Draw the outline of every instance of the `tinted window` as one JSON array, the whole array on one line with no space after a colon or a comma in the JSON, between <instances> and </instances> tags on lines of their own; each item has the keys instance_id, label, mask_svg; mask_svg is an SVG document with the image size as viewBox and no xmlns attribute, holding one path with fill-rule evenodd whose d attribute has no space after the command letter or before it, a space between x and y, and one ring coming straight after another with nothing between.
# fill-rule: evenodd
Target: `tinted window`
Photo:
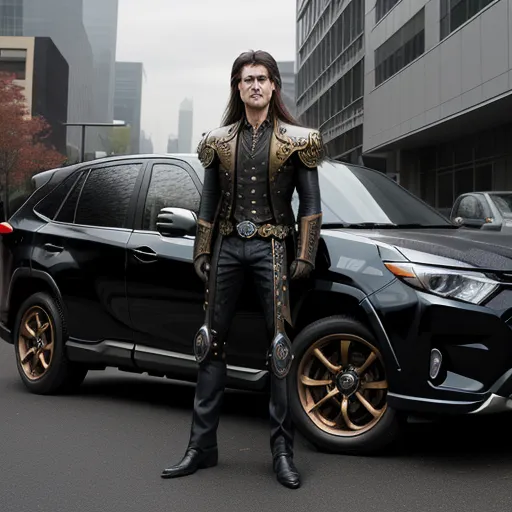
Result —
<instances>
[{"instance_id":1,"label":"tinted window","mask_svg":"<svg viewBox=\"0 0 512 512\"><path fill-rule=\"evenodd\" d=\"M140 164L127 164L96 169L91 171L84 185L76 212L75 223L84 225L119 228L124 227L129 205L141 166Z\"/></svg>"},{"instance_id":2,"label":"tinted window","mask_svg":"<svg viewBox=\"0 0 512 512\"><path fill-rule=\"evenodd\" d=\"M467 196L461 199L457 212L457 216L468 219L483 219L484 215L482 207L478 199L474 196Z\"/></svg>"},{"instance_id":3,"label":"tinted window","mask_svg":"<svg viewBox=\"0 0 512 512\"><path fill-rule=\"evenodd\" d=\"M323 223L359 223L364 222L405 224L416 223L424 225L433 225L450 224L448 220L382 173L368 169L325 161L320 168L319 177L322 201Z\"/></svg>"},{"instance_id":4,"label":"tinted window","mask_svg":"<svg viewBox=\"0 0 512 512\"><path fill-rule=\"evenodd\" d=\"M80 178L76 181L71 191L55 217L55 220L59 222L74 223L77 203L81 191L86 178L88 174L88 171L86 171L81 174Z\"/></svg>"},{"instance_id":5,"label":"tinted window","mask_svg":"<svg viewBox=\"0 0 512 512\"><path fill-rule=\"evenodd\" d=\"M200 202L200 195L189 173L181 167L170 164L154 164L152 171L151 179L145 204L143 229L152 231L156 231L156 221L159 211L165 207L177 207L191 210L198 213Z\"/></svg>"},{"instance_id":6,"label":"tinted window","mask_svg":"<svg viewBox=\"0 0 512 512\"><path fill-rule=\"evenodd\" d=\"M75 173L68 177L38 203L34 208L35 211L48 218L53 219L59 208L76 181L80 173Z\"/></svg>"}]
</instances>

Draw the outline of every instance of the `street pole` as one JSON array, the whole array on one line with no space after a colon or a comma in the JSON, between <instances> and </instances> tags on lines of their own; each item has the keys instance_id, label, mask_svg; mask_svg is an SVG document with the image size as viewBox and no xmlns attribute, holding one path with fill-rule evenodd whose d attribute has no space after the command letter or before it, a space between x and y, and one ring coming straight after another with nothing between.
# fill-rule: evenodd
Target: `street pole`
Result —
<instances>
[{"instance_id":1,"label":"street pole","mask_svg":"<svg viewBox=\"0 0 512 512\"><path fill-rule=\"evenodd\" d=\"M84 162L85 158L85 130L86 126L82 124L81 129L81 153L80 162Z\"/></svg>"}]
</instances>

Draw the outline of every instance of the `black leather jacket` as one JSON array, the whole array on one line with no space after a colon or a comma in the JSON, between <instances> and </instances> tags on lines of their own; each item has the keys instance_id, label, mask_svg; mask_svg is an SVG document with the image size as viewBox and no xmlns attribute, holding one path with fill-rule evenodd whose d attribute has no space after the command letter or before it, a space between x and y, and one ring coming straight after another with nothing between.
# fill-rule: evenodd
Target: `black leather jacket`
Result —
<instances>
[{"instance_id":1,"label":"black leather jacket","mask_svg":"<svg viewBox=\"0 0 512 512\"><path fill-rule=\"evenodd\" d=\"M273 216L276 224L294 227L296 220L299 224L299 239L297 257L314 265L322 217L317 168L323 156L323 145L320 133L313 129L290 125L275 119L273 126L268 163L270 204ZM238 135L242 121L238 123L214 130L205 135L198 146L199 157L205 169L205 177L194 250L194 259L203 254L210 254L214 232L218 229L224 235L222 227L233 220L233 212L235 191L235 170ZM294 216L291 201L295 188L299 196L299 205L298 218Z\"/></svg>"}]
</instances>

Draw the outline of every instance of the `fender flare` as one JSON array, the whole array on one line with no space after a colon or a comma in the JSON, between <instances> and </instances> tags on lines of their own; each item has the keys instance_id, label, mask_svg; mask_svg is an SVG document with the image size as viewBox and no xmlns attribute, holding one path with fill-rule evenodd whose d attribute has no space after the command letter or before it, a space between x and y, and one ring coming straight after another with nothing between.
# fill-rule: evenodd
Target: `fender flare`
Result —
<instances>
[{"instance_id":1,"label":"fender flare","mask_svg":"<svg viewBox=\"0 0 512 512\"><path fill-rule=\"evenodd\" d=\"M9 287L7 299L7 305L10 311L12 294L17 282L21 279L26 278L41 280L45 282L49 286L62 306L63 304L62 297L58 287L51 275L44 271L31 269L28 267L20 267L15 270L12 277Z\"/></svg>"},{"instance_id":2,"label":"fender flare","mask_svg":"<svg viewBox=\"0 0 512 512\"><path fill-rule=\"evenodd\" d=\"M325 281L317 281L313 289L309 290L309 293L304 293L295 306L292 317L293 325L295 325L302 306L305 301L311 292L329 292L338 295L351 297L357 301L359 307L368 320L369 324L375 335L381 347L388 356L388 360L394 362L397 371L401 371L401 369L396 353L385 329L374 307L365 293L357 288L344 284Z\"/></svg>"}]
</instances>

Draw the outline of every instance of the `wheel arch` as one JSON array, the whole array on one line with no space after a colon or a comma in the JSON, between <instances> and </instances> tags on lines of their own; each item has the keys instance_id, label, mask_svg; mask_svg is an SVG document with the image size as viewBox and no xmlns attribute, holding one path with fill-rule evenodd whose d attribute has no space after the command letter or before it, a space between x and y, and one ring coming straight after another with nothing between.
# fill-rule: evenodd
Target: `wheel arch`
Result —
<instances>
[{"instance_id":1,"label":"wheel arch","mask_svg":"<svg viewBox=\"0 0 512 512\"><path fill-rule=\"evenodd\" d=\"M8 296L8 323L7 327L12 330L19 308L25 299L37 292L48 292L57 302L59 307L63 310L63 303L61 294L56 284L51 275L44 271L27 268L18 268L13 275L9 289Z\"/></svg>"},{"instance_id":2,"label":"wheel arch","mask_svg":"<svg viewBox=\"0 0 512 512\"><path fill-rule=\"evenodd\" d=\"M393 366L396 371L400 371L400 365L391 342L375 309L366 295L361 291L351 286L335 283L330 290L320 289L314 289L303 296L296 306L293 312L293 323L294 331L298 333L308 325L320 319L338 315L346 315L351 317L367 326L378 342L383 356L388 364Z\"/></svg>"}]
</instances>

